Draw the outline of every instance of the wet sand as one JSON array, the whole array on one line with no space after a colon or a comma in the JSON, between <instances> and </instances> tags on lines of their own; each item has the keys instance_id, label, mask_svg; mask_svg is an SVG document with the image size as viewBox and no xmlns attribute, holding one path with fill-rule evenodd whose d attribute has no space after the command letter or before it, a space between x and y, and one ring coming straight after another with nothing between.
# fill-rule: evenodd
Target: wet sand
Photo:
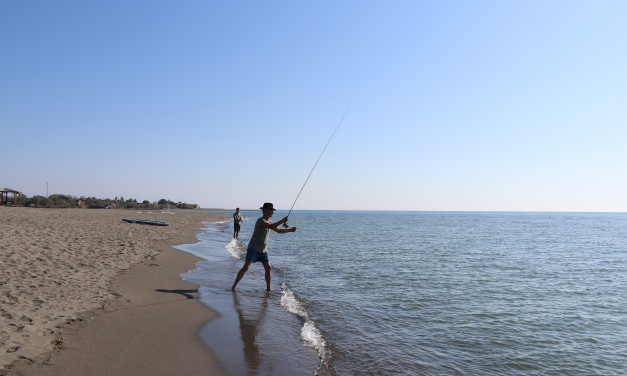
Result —
<instances>
[{"instance_id":1,"label":"wet sand","mask_svg":"<svg viewBox=\"0 0 627 376\"><path fill-rule=\"evenodd\" d=\"M217 359L200 340L197 332L217 314L198 301L197 286L181 280L179 274L188 271L198 259L192 255L173 249L170 245L194 243L196 234L203 222L229 217L220 214L208 213L178 212L174 214L118 210L0 208L0 255L4 263L0 275L0 349L1 375L124 375L223 374ZM167 227L122 223L121 218L145 219L170 222Z\"/></svg>"}]
</instances>

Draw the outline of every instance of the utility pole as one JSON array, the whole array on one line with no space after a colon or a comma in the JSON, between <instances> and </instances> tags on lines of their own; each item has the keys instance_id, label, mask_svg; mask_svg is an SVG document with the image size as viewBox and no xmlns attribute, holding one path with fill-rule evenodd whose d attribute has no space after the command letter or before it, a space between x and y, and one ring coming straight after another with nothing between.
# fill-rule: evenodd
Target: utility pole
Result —
<instances>
[{"instance_id":1,"label":"utility pole","mask_svg":"<svg viewBox=\"0 0 627 376\"><path fill-rule=\"evenodd\" d=\"M48 182L46 182L46 197L49 198L48 189Z\"/></svg>"}]
</instances>

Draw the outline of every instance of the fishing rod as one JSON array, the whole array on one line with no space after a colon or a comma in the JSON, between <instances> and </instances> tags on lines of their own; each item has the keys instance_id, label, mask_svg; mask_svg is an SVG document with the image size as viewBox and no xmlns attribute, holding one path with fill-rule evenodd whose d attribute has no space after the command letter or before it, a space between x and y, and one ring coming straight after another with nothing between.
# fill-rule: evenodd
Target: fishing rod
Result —
<instances>
[{"instance_id":1,"label":"fishing rod","mask_svg":"<svg viewBox=\"0 0 627 376\"><path fill-rule=\"evenodd\" d=\"M287 217L289 217L294 206L301 194L304 188L316 167L321 158L335 134L343 122L349 111L350 106L348 106L340 119L333 132L327 141L311 170L300 190L289 211ZM287 222L283 224L283 227L288 228L289 226Z\"/></svg>"}]
</instances>

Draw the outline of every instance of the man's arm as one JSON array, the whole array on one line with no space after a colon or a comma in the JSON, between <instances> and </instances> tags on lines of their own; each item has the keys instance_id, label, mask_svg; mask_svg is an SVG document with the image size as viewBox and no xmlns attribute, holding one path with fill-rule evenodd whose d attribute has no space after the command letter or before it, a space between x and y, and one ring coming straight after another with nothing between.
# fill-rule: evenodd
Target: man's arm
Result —
<instances>
[{"instance_id":1,"label":"man's arm","mask_svg":"<svg viewBox=\"0 0 627 376\"><path fill-rule=\"evenodd\" d=\"M283 229L277 228L273 229L275 232L283 234L283 233L294 232L295 232L297 228L295 227L294 227L287 229Z\"/></svg>"},{"instance_id":2,"label":"man's arm","mask_svg":"<svg viewBox=\"0 0 627 376\"><path fill-rule=\"evenodd\" d=\"M282 224L287 222L288 221L288 217L284 217L284 218L277 222L270 224L266 223L268 222L263 221L261 225L262 227L276 231L278 227Z\"/></svg>"}]
</instances>

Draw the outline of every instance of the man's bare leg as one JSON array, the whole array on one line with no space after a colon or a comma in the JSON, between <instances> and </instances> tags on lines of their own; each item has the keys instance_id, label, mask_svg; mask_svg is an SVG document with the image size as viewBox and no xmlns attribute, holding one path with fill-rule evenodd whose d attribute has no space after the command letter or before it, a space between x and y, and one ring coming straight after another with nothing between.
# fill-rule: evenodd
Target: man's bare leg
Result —
<instances>
[{"instance_id":1,"label":"man's bare leg","mask_svg":"<svg viewBox=\"0 0 627 376\"><path fill-rule=\"evenodd\" d=\"M232 290L235 290L237 285L243 277L246 272L249 268L251 264L252 263L248 260L246 260L244 265L240 270L237 275L236 279L232 287Z\"/></svg>"},{"instance_id":2,"label":"man's bare leg","mask_svg":"<svg viewBox=\"0 0 627 376\"><path fill-rule=\"evenodd\" d=\"M268 262L262 262L263 265L265 270L265 278L267 286L267 291L271 291L271 264Z\"/></svg>"}]
</instances>

